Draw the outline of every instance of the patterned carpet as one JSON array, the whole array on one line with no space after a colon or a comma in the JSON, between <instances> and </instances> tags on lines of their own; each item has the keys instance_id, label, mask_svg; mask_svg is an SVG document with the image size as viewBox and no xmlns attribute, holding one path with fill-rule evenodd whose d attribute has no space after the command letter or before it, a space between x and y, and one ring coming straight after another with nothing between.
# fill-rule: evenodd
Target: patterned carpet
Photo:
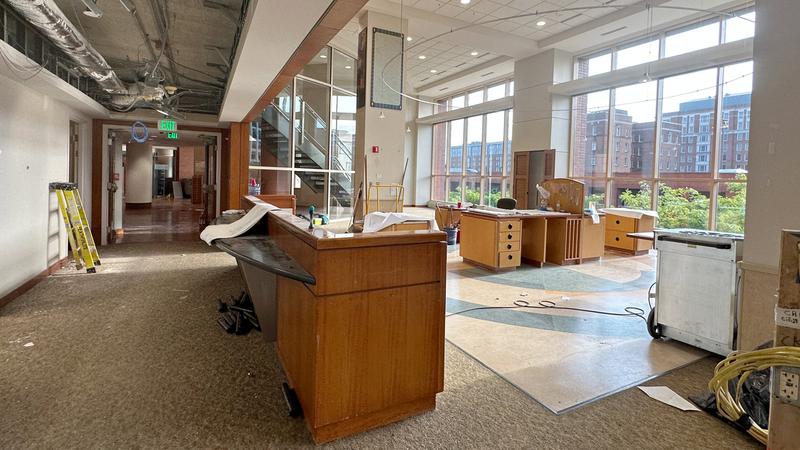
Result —
<instances>
[{"instance_id":1,"label":"patterned carpet","mask_svg":"<svg viewBox=\"0 0 800 450\"><path fill-rule=\"evenodd\" d=\"M287 416L280 388L285 379L278 363L274 346L266 346L258 334L237 337L225 334L216 323L215 298L241 289L234 260L200 243L175 242L156 244L124 244L100 249L104 260L99 274L89 275L63 270L0 310L0 449L56 448L61 449L156 448L314 448L303 422ZM685 413L653 401L634 388L567 414L555 415L451 345L446 346L445 391L438 396L436 411L327 445L331 448L406 448L652 449L675 448L708 449L763 449L746 434L704 413ZM712 356L651 382L671 387L684 396L703 391L717 359Z\"/></svg>"}]
</instances>

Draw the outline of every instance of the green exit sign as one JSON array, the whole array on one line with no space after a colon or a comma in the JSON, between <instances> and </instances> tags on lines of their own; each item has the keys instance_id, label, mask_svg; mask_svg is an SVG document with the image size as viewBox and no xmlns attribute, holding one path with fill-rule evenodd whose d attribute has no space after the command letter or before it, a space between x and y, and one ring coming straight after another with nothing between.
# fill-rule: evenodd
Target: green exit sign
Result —
<instances>
[{"instance_id":1,"label":"green exit sign","mask_svg":"<svg viewBox=\"0 0 800 450\"><path fill-rule=\"evenodd\" d=\"M161 131L165 131L172 132L177 131L177 125L176 121L167 119L162 119L164 120L159 120L158 125L158 130Z\"/></svg>"},{"instance_id":2,"label":"green exit sign","mask_svg":"<svg viewBox=\"0 0 800 450\"><path fill-rule=\"evenodd\" d=\"M167 138L172 140L176 140L179 139L179 133L174 131L167 133Z\"/></svg>"}]
</instances>

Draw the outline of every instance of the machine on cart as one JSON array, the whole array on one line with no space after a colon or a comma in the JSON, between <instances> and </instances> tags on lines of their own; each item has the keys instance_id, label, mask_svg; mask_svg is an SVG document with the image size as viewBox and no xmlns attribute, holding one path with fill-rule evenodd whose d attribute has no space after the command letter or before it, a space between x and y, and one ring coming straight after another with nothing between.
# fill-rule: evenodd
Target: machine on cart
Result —
<instances>
[{"instance_id":1,"label":"machine on cart","mask_svg":"<svg viewBox=\"0 0 800 450\"><path fill-rule=\"evenodd\" d=\"M668 337L711 352L725 356L736 349L737 329L740 309L739 278L736 263L742 259L743 235L739 234L687 229L657 230L655 234L655 244L657 252L657 268L655 304L648 317L648 331L653 338Z\"/></svg>"}]
</instances>

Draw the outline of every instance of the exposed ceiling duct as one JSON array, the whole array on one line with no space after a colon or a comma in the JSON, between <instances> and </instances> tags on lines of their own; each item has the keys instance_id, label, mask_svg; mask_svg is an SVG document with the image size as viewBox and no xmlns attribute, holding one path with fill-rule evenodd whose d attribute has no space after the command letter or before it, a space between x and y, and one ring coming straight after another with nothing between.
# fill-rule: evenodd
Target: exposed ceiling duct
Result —
<instances>
[{"instance_id":1,"label":"exposed ceiling duct","mask_svg":"<svg viewBox=\"0 0 800 450\"><path fill-rule=\"evenodd\" d=\"M50 0L7 0L8 4L16 9L24 18L41 32L55 45L59 48L76 63L77 69L94 80L103 91L112 94L123 94L128 91L127 87L119 78L100 53L96 51L66 18L58 7Z\"/></svg>"}]
</instances>

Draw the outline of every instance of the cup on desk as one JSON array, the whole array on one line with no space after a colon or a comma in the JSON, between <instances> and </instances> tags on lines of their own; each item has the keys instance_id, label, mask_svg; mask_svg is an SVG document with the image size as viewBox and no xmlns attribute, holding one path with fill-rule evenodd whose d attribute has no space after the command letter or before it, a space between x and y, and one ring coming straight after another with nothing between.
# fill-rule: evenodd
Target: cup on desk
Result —
<instances>
[{"instance_id":1,"label":"cup on desk","mask_svg":"<svg viewBox=\"0 0 800 450\"><path fill-rule=\"evenodd\" d=\"M462 208L462 202L458 202L457 204L457 208L460 209Z\"/></svg>"}]
</instances>

